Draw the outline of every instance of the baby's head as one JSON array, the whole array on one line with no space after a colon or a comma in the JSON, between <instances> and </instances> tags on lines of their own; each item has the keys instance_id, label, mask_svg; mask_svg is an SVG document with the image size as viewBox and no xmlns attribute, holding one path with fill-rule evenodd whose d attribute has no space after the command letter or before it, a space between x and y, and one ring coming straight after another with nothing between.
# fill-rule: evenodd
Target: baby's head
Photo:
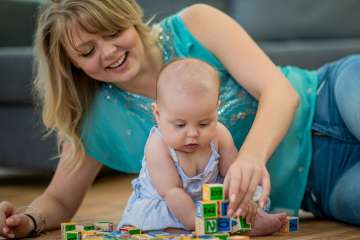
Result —
<instances>
[{"instance_id":1,"label":"baby's head","mask_svg":"<svg viewBox=\"0 0 360 240\"><path fill-rule=\"evenodd\" d=\"M220 82L217 71L208 64L200 60L188 58L174 60L166 65L160 73L157 84L157 91L156 102L153 106L153 112L165 142L172 147L178 150L188 152L192 152L200 147L208 145L210 141L214 138L215 131L217 124L217 110L219 98L219 90Z\"/></svg>"}]
</instances>

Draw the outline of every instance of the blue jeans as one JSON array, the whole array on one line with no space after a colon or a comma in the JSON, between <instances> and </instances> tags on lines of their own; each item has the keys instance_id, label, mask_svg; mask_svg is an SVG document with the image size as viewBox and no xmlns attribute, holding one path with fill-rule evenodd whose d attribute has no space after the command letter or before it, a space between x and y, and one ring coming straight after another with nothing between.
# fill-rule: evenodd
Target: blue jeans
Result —
<instances>
[{"instance_id":1,"label":"blue jeans","mask_svg":"<svg viewBox=\"0 0 360 240\"><path fill-rule=\"evenodd\" d=\"M360 225L360 55L354 55L326 65L318 70L319 78L317 105L314 118L313 127L313 156L309 174L307 186L302 205L303 208L312 212L315 216L335 219L352 224Z\"/></svg>"}]
</instances>

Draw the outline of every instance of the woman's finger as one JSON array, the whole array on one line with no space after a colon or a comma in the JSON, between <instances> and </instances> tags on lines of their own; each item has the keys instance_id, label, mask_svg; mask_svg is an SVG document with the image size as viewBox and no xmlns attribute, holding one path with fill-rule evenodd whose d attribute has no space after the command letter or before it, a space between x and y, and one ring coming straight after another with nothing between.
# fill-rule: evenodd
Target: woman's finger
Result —
<instances>
[{"instance_id":1,"label":"woman's finger","mask_svg":"<svg viewBox=\"0 0 360 240\"><path fill-rule=\"evenodd\" d=\"M260 176L259 174L255 172L251 179L251 181L248 186L246 193L243 198L241 203L239 207L242 208L243 208L250 203L250 199L251 201L253 197L257 186L258 186L260 180Z\"/></svg>"},{"instance_id":2,"label":"woman's finger","mask_svg":"<svg viewBox=\"0 0 360 240\"><path fill-rule=\"evenodd\" d=\"M245 198L247 192L252 178L252 174L247 172L248 173L244 173L242 179L240 186L239 193L239 200L240 204L242 203L244 198Z\"/></svg>"},{"instance_id":3,"label":"woman's finger","mask_svg":"<svg viewBox=\"0 0 360 240\"><path fill-rule=\"evenodd\" d=\"M235 212L239 203L239 192L238 192L240 185L241 179L241 175L237 177L231 176L229 177L232 179L229 179L229 202L228 216L231 217L235 216Z\"/></svg>"},{"instance_id":4,"label":"woman's finger","mask_svg":"<svg viewBox=\"0 0 360 240\"><path fill-rule=\"evenodd\" d=\"M229 193L229 189L230 181L229 181L230 179L229 174L225 174L227 175L225 176L223 186L224 184L224 195L226 196L230 196L228 195Z\"/></svg>"},{"instance_id":5,"label":"woman's finger","mask_svg":"<svg viewBox=\"0 0 360 240\"><path fill-rule=\"evenodd\" d=\"M259 204L262 209L265 205L267 201L271 190L271 186L269 174L267 172L265 176L263 176L261 186L262 184L263 191L261 199L259 200Z\"/></svg>"}]
</instances>

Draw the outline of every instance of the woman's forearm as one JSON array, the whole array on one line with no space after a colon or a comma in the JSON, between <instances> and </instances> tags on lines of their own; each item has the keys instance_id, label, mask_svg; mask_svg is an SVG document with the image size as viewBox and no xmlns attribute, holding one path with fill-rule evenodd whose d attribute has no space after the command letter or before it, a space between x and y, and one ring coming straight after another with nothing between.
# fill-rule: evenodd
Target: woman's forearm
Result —
<instances>
[{"instance_id":1,"label":"woman's forearm","mask_svg":"<svg viewBox=\"0 0 360 240\"><path fill-rule=\"evenodd\" d=\"M57 199L49 194L43 193L31 203L27 211L36 215L40 216L41 219L36 220L41 221L37 224L46 224L43 226L44 230L50 230L59 228L61 223L64 222L70 221L75 214L76 210L71 210L67 208Z\"/></svg>"},{"instance_id":2,"label":"woman's forearm","mask_svg":"<svg viewBox=\"0 0 360 240\"><path fill-rule=\"evenodd\" d=\"M240 159L246 155L247 157L265 164L268 160L287 132L291 124L295 112L299 104L299 97L295 90L289 85L285 85L265 92L260 96L258 110L252 128L251 128L247 137L238 154L238 159Z\"/></svg>"}]
</instances>

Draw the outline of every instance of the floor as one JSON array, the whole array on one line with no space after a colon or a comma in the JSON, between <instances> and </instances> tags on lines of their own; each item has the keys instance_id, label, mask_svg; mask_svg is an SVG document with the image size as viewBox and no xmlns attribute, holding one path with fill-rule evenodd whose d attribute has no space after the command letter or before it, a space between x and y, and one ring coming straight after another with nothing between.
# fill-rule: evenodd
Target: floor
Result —
<instances>
[{"instance_id":1,"label":"floor","mask_svg":"<svg viewBox=\"0 0 360 240\"><path fill-rule=\"evenodd\" d=\"M130 187L130 181L136 175L125 175L113 174L110 176L105 176L98 179L88 193L81 207L73 220L79 223L91 223L100 220L107 220L116 223L121 214L131 190ZM275 239L300 239L304 240L313 239L360 239L360 228L331 221L313 219L309 214L304 214L300 221L300 229L298 233L284 234L277 234L272 236L255 238L268 240ZM37 178L30 176L18 176L16 175L3 177L0 173L0 201L7 200L12 202L19 206L24 206L36 196L43 191L49 180L48 178ZM59 230L49 232L35 239L61 239Z\"/></svg>"}]
</instances>

